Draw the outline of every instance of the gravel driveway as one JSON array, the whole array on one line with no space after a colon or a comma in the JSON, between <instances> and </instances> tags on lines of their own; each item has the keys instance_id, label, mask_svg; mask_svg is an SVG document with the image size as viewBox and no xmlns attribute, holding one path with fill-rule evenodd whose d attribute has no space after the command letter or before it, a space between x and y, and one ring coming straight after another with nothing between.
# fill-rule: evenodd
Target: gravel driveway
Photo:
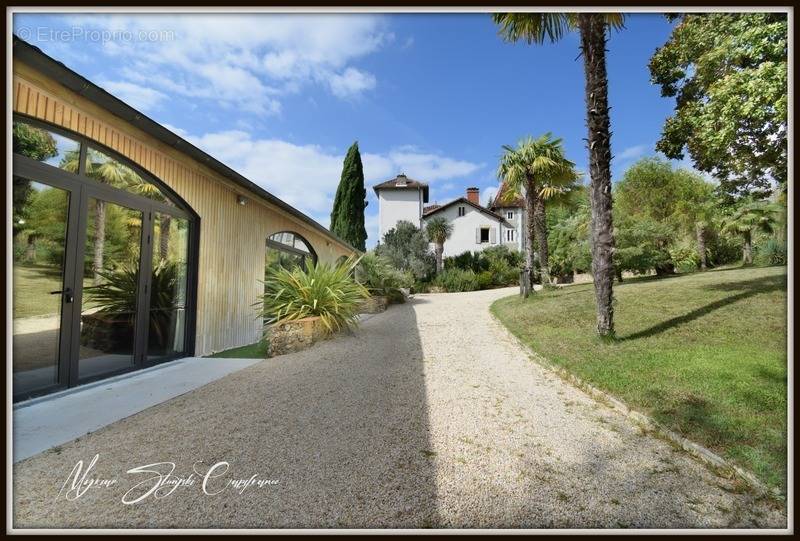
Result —
<instances>
[{"instance_id":1,"label":"gravel driveway","mask_svg":"<svg viewBox=\"0 0 800 541\"><path fill-rule=\"evenodd\" d=\"M417 527L786 527L782 510L753 497L665 442L640 432L617 414L535 365L488 314L490 302L515 291L508 289L459 294L423 295L367 320L355 334L324 342L307 351L267 360L14 466L14 527ZM153 474L125 472L133 467L174 461L176 477L186 484L169 492L170 484L130 506L120 502L125 493L146 478L151 480L127 495L130 500L146 494L154 485ZM64 484L78 460L89 461L97 453L99 457L88 477L117 481L109 486L94 485L79 497ZM230 463L212 470L204 494L201 476L220 460ZM255 477L259 483L242 488L227 482ZM150 468L164 473L169 464Z\"/></svg>"}]
</instances>

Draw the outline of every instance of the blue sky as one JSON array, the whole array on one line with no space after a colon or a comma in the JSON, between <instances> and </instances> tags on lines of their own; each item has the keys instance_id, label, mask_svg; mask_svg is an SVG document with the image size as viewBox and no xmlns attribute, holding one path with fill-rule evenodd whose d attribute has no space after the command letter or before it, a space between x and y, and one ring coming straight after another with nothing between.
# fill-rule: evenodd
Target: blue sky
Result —
<instances>
[{"instance_id":1,"label":"blue sky","mask_svg":"<svg viewBox=\"0 0 800 541\"><path fill-rule=\"evenodd\" d=\"M444 202L463 194L467 186L479 186L484 202L498 186L495 171L502 144L513 144L524 136L551 132L564 139L567 156L586 172L583 73L576 34L558 43L536 46L503 43L487 14L311 15L142 15L15 14L14 32L198 146L327 226L344 154L354 139L360 142L370 203L367 210L368 246L376 244L377 202L369 186L400 173L431 183L431 201ZM612 121L613 175L617 180L634 160L653 153L663 122L675 105L650 84L647 63L654 50L668 39L672 27L661 14L631 14L624 30L611 35L608 62Z\"/></svg>"}]
</instances>

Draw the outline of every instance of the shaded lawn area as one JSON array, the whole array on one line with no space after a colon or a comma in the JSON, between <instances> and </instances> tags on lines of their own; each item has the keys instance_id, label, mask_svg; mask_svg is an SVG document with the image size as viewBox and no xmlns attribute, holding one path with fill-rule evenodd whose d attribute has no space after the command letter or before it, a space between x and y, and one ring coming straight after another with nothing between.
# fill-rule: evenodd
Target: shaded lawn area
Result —
<instances>
[{"instance_id":1,"label":"shaded lawn area","mask_svg":"<svg viewBox=\"0 0 800 541\"><path fill-rule=\"evenodd\" d=\"M13 318L20 318L58 314L61 302L60 296L50 294L51 291L57 291L62 289L62 282L61 269L53 266L35 265L24 265L15 264L13 270ZM84 278L84 287L90 286L92 282L90 278Z\"/></svg>"},{"instance_id":2,"label":"shaded lawn area","mask_svg":"<svg viewBox=\"0 0 800 541\"><path fill-rule=\"evenodd\" d=\"M259 358L263 359L267 357L268 342L264 341L223 351L207 356L214 358L238 358L242 359L247 358Z\"/></svg>"},{"instance_id":3,"label":"shaded lawn area","mask_svg":"<svg viewBox=\"0 0 800 541\"><path fill-rule=\"evenodd\" d=\"M617 341L606 344L596 337L594 293L592 284L578 285L532 295L527 301L515 296L497 300L491 311L523 342L554 364L560 365L592 384L615 395L675 431L706 446L755 473L761 480L785 493L787 440L786 267L727 269L661 279L630 280L614 286Z\"/></svg>"}]
</instances>

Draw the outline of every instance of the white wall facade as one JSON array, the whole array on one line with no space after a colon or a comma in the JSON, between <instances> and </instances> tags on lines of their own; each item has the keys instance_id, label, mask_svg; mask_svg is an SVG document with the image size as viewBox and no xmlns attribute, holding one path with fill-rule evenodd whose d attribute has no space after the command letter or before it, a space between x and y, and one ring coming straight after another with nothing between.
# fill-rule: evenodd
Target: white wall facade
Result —
<instances>
[{"instance_id":1,"label":"white wall facade","mask_svg":"<svg viewBox=\"0 0 800 541\"><path fill-rule=\"evenodd\" d=\"M444 256L449 257L458 255L466 251L479 252L488 247L500 245L506 229L497 219L485 213L479 211L470 205L464 204L456 204L430 215L430 217L444 217L453 227L452 235L444 244ZM479 242L481 228L489 228L489 242ZM464 208L464 216L459 216L459 207ZM431 244L432 251L435 245Z\"/></svg>"},{"instance_id":2,"label":"white wall facade","mask_svg":"<svg viewBox=\"0 0 800 541\"><path fill-rule=\"evenodd\" d=\"M384 189L379 191L378 195L379 203L379 242L383 241L385 233L396 226L397 222L403 220L408 221L418 227L421 227L421 219L423 202L422 191L418 189Z\"/></svg>"},{"instance_id":3,"label":"white wall facade","mask_svg":"<svg viewBox=\"0 0 800 541\"><path fill-rule=\"evenodd\" d=\"M494 211L504 218L512 227L513 234L509 236L507 227L504 227L504 231L502 237L502 243L511 249L515 249L521 252L525 249L526 243L525 239L527 233L525 217L525 211L521 208L514 207L512 208L498 208Z\"/></svg>"}]
</instances>

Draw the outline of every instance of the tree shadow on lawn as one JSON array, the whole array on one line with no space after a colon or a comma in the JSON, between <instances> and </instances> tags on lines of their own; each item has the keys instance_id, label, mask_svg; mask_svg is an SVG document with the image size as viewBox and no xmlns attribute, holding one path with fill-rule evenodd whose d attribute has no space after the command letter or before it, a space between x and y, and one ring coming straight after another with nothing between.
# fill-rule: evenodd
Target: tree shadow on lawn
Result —
<instances>
[{"instance_id":1,"label":"tree shadow on lawn","mask_svg":"<svg viewBox=\"0 0 800 541\"><path fill-rule=\"evenodd\" d=\"M729 283L708 285L701 288L712 291L723 291L730 292L739 291L739 293L718 300L679 316L667 320L643 330L618 338L619 341L627 341L654 336L681 325L688 323L719 309L757 295L786 289L786 275L777 275L754 280L747 280Z\"/></svg>"},{"instance_id":2,"label":"tree shadow on lawn","mask_svg":"<svg viewBox=\"0 0 800 541\"><path fill-rule=\"evenodd\" d=\"M14 465L14 521L16 527L350 528L425 528L439 525L435 456L432 450L421 341L413 305L420 300L412 300L366 320L353 335L341 335L300 352L270 358L210 384L104 428L83 438ZM224 479L278 479L278 485L262 488L250 487L242 493L230 489L214 496L203 494L199 482L162 499L149 498L139 504L125 506L120 501L123 493L147 476L125 473L132 467L167 461L176 462L176 475L189 475L195 462L201 460L206 469L218 461L230 462L230 469L212 489L224 488ZM96 452L101 455L93 473L103 479L119 479L118 488L90 491L74 502L57 497L58 490L78 460L89 461Z\"/></svg>"}]
</instances>

